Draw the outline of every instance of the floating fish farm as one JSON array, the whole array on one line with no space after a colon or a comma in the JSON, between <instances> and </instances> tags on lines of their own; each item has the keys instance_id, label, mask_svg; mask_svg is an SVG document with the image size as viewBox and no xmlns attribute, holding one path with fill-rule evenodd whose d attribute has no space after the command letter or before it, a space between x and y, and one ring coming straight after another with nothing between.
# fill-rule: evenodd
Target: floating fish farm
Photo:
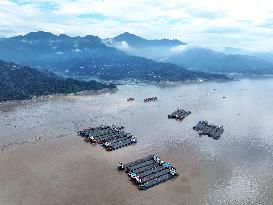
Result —
<instances>
[{"instance_id":1,"label":"floating fish farm","mask_svg":"<svg viewBox=\"0 0 273 205\"><path fill-rule=\"evenodd\" d=\"M222 134L223 134L224 130L225 129L221 126L217 126L210 124L209 125L207 121L199 121L199 122L194 128L193 126L193 130L196 130L199 134L200 135L206 135L215 139L219 139Z\"/></svg>"},{"instance_id":2,"label":"floating fish farm","mask_svg":"<svg viewBox=\"0 0 273 205\"><path fill-rule=\"evenodd\" d=\"M150 98L146 98L145 97L144 102L148 102L157 101L159 99L156 97L148 97Z\"/></svg>"},{"instance_id":3,"label":"floating fish farm","mask_svg":"<svg viewBox=\"0 0 273 205\"><path fill-rule=\"evenodd\" d=\"M107 126L102 125L98 127L86 129L78 132L78 134L86 139L84 140L93 144L99 144L103 146L106 150L110 151L114 150L137 143L137 139L134 137L129 133L123 131L124 127L117 127L113 125Z\"/></svg>"},{"instance_id":4,"label":"floating fish farm","mask_svg":"<svg viewBox=\"0 0 273 205\"><path fill-rule=\"evenodd\" d=\"M191 114L191 113L190 111L186 111L182 109L178 109L172 113L168 115L168 118L173 119L182 120Z\"/></svg>"},{"instance_id":5,"label":"floating fish farm","mask_svg":"<svg viewBox=\"0 0 273 205\"><path fill-rule=\"evenodd\" d=\"M151 155L146 157L126 164L120 163L118 165L119 170L124 170L135 184L137 185L140 190L145 190L150 188L154 186L169 180L172 179L178 175L176 169L173 167L171 163L162 161L158 156L154 155Z\"/></svg>"}]
</instances>

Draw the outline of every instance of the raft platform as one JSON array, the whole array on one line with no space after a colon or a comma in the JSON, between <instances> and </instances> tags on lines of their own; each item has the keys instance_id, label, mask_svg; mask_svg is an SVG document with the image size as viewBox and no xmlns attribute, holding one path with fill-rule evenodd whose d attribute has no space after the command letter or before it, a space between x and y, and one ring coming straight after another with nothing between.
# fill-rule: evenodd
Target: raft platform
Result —
<instances>
[{"instance_id":1,"label":"raft platform","mask_svg":"<svg viewBox=\"0 0 273 205\"><path fill-rule=\"evenodd\" d=\"M199 134L200 135L208 135L206 136L211 137L215 139L219 139L222 134L223 134L224 130L225 129L221 126L217 126L210 124L206 121L199 121L197 125L194 128L193 126L193 130L196 130Z\"/></svg>"},{"instance_id":2,"label":"raft platform","mask_svg":"<svg viewBox=\"0 0 273 205\"><path fill-rule=\"evenodd\" d=\"M172 113L168 115L168 118L173 119L182 120L191 114L191 111L186 111L182 109L178 109Z\"/></svg>"},{"instance_id":3,"label":"raft platform","mask_svg":"<svg viewBox=\"0 0 273 205\"><path fill-rule=\"evenodd\" d=\"M110 151L114 150L137 143L137 139L131 135L131 134L124 131L123 132L124 127L117 127L113 125L105 126L103 125L98 127L86 129L78 132L79 135L85 138L85 141L89 142L93 144L99 144L105 148L106 150Z\"/></svg>"},{"instance_id":4,"label":"raft platform","mask_svg":"<svg viewBox=\"0 0 273 205\"><path fill-rule=\"evenodd\" d=\"M157 155L150 155L148 156L126 164L120 163L118 165L119 170L124 170L135 184L137 185L140 190L145 190L153 187L154 186L174 178L178 175L175 168L173 167L171 163L162 161Z\"/></svg>"}]
</instances>

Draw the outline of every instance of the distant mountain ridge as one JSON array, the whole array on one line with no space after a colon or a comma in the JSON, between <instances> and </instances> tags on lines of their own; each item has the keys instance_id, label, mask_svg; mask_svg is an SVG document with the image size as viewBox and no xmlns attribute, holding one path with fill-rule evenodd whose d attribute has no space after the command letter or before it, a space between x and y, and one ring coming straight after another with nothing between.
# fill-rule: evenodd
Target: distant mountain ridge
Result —
<instances>
[{"instance_id":1,"label":"distant mountain ridge","mask_svg":"<svg viewBox=\"0 0 273 205\"><path fill-rule=\"evenodd\" d=\"M41 32L32 32L23 36L18 36L10 38L4 38L0 39L0 59L34 67L40 69L45 69L57 73L61 73L70 76L91 76L105 80L116 80L131 79L153 81L178 81L193 80L228 79L223 75L206 74L201 72L195 72L189 71L180 66L169 63L161 63L141 57L133 56L106 44L104 40L96 36L89 35L84 37L71 37L64 34L57 35L47 32L39 31Z\"/></svg>"},{"instance_id":2,"label":"distant mountain ridge","mask_svg":"<svg viewBox=\"0 0 273 205\"><path fill-rule=\"evenodd\" d=\"M183 66L187 68L192 68L200 70L206 72L229 73L254 74L254 75L273 74L273 64L265 59L254 56L245 55L233 54L232 55L214 51L210 49L198 48L191 48L170 57L165 61L172 63Z\"/></svg>"},{"instance_id":3,"label":"distant mountain ridge","mask_svg":"<svg viewBox=\"0 0 273 205\"><path fill-rule=\"evenodd\" d=\"M100 90L105 88L112 89L117 87L112 84L108 85L94 81L84 82L86 81L79 81L72 79L64 79L57 76L52 73L46 72L42 72L32 68L0 60L0 101L15 100L22 100L29 99L34 96L48 95L57 93L61 93L65 94L77 92L87 90Z\"/></svg>"},{"instance_id":4,"label":"distant mountain ridge","mask_svg":"<svg viewBox=\"0 0 273 205\"><path fill-rule=\"evenodd\" d=\"M128 53L129 54L143 57L157 61L177 64L188 69L193 69L205 72L228 73L256 74L258 75L269 74L273 74L273 54L259 54L248 55L246 51L242 54L235 54L242 50L236 49L229 47L224 48L227 53L218 52L211 49L198 47L192 47L178 40L147 40L133 34L125 33L111 39L113 46ZM125 46L121 42L129 44Z\"/></svg>"},{"instance_id":5,"label":"distant mountain ridge","mask_svg":"<svg viewBox=\"0 0 273 205\"><path fill-rule=\"evenodd\" d=\"M117 42L121 42L124 41L130 45L130 46L137 47L155 47L159 46L166 47L164 46L170 47L182 45L186 45L185 43L180 41L176 39L172 40L167 39L155 40L148 40L133 34L126 32L124 33L119 35L111 39Z\"/></svg>"}]
</instances>

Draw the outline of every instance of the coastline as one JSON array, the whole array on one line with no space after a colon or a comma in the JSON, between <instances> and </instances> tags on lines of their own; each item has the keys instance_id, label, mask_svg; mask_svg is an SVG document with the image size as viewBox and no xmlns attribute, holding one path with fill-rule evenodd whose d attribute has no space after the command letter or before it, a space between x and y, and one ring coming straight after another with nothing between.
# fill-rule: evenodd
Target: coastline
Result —
<instances>
[{"instance_id":1,"label":"coastline","mask_svg":"<svg viewBox=\"0 0 273 205\"><path fill-rule=\"evenodd\" d=\"M86 90L74 93L65 94L63 93L57 93L49 95L35 96L30 99L20 100L16 100L4 101L0 102L0 106L10 105L15 104L24 104L30 102L35 102L44 100L48 100L60 97L67 96L92 96L99 95L107 93L114 93L119 89L115 88L103 88L105 89L97 90ZM1 112L1 108L0 110Z\"/></svg>"}]
</instances>

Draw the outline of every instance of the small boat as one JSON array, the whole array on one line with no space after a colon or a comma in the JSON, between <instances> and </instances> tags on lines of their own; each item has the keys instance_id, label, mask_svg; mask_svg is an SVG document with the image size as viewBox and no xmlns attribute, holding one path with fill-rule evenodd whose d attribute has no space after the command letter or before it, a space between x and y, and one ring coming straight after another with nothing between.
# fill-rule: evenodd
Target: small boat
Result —
<instances>
[{"instance_id":1,"label":"small boat","mask_svg":"<svg viewBox=\"0 0 273 205\"><path fill-rule=\"evenodd\" d=\"M156 97L148 97L150 98L145 98L144 101L145 102L157 101L159 99Z\"/></svg>"},{"instance_id":2,"label":"small boat","mask_svg":"<svg viewBox=\"0 0 273 205\"><path fill-rule=\"evenodd\" d=\"M127 102L134 101L134 98L129 98L128 97Z\"/></svg>"}]
</instances>

